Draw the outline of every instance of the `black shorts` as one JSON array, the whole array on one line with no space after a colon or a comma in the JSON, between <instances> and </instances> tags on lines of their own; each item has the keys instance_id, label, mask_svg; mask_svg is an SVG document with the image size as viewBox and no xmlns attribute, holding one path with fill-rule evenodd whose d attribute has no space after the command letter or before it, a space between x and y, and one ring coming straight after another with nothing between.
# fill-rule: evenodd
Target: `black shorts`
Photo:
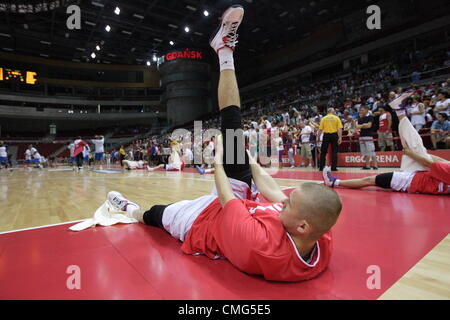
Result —
<instances>
[{"instance_id":1,"label":"black shorts","mask_svg":"<svg viewBox=\"0 0 450 320\"><path fill-rule=\"evenodd\" d=\"M168 206L166 205L155 205L149 210L144 213L143 218L144 221L146 225L157 227L163 229L164 229L163 222L162 224L162 219L164 211Z\"/></svg>"},{"instance_id":2,"label":"black shorts","mask_svg":"<svg viewBox=\"0 0 450 320\"><path fill-rule=\"evenodd\" d=\"M383 188L386 189L391 189L391 183L393 176L393 172L389 172L391 173L384 173L376 176L375 182L377 187Z\"/></svg>"},{"instance_id":3,"label":"black shorts","mask_svg":"<svg viewBox=\"0 0 450 320\"><path fill-rule=\"evenodd\" d=\"M221 110L221 131L223 139L224 157L223 162L226 175L230 178L245 182L251 189L252 181L252 175L250 166L248 156L245 150L245 141L242 128L242 122L240 108L237 106L229 106ZM227 137L226 130L230 129L234 130L234 141L227 143ZM233 150L234 155L233 159L227 159L227 150L229 147L228 151ZM241 159L240 163L237 161Z\"/></svg>"}]
</instances>

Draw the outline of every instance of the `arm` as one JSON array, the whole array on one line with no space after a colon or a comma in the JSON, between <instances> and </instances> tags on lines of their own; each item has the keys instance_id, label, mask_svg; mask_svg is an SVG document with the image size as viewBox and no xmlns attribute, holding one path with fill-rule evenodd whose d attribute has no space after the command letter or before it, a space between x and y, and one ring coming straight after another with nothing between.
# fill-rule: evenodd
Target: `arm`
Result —
<instances>
[{"instance_id":1,"label":"arm","mask_svg":"<svg viewBox=\"0 0 450 320\"><path fill-rule=\"evenodd\" d=\"M268 201L273 202L282 202L287 197L275 181L251 156L250 152L247 149L247 153L249 157L250 163L253 179L259 191Z\"/></svg>"},{"instance_id":2,"label":"arm","mask_svg":"<svg viewBox=\"0 0 450 320\"><path fill-rule=\"evenodd\" d=\"M339 138L338 140L338 144L341 144L342 142L342 128L339 128L338 130L338 134Z\"/></svg>"},{"instance_id":3,"label":"arm","mask_svg":"<svg viewBox=\"0 0 450 320\"><path fill-rule=\"evenodd\" d=\"M223 150L222 136L217 137L215 160L214 164L215 170L214 174L215 178L215 184L220 204L224 208L227 203L231 200L236 199L235 197L227 176L223 167Z\"/></svg>"},{"instance_id":4,"label":"arm","mask_svg":"<svg viewBox=\"0 0 450 320\"><path fill-rule=\"evenodd\" d=\"M447 160L440 157L436 156L430 154L430 155L432 158L434 162L440 162L450 164L450 161Z\"/></svg>"},{"instance_id":5,"label":"arm","mask_svg":"<svg viewBox=\"0 0 450 320\"><path fill-rule=\"evenodd\" d=\"M388 123L388 127L387 132L390 132L392 129L392 116L389 112L387 115Z\"/></svg>"}]
</instances>

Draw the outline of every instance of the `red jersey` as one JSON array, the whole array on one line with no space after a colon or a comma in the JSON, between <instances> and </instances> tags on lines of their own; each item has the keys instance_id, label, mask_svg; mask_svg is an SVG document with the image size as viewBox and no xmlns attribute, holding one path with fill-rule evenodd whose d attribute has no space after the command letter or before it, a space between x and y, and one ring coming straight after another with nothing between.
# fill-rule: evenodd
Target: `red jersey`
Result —
<instances>
[{"instance_id":1,"label":"red jersey","mask_svg":"<svg viewBox=\"0 0 450 320\"><path fill-rule=\"evenodd\" d=\"M410 186L408 192L414 193L437 194L450 194L450 164L434 162L431 167L430 171L419 172L415 173Z\"/></svg>"},{"instance_id":2,"label":"red jersey","mask_svg":"<svg viewBox=\"0 0 450 320\"><path fill-rule=\"evenodd\" d=\"M386 112L381 115L380 114L379 121L379 132L386 132L388 129L389 122L388 118L389 112Z\"/></svg>"},{"instance_id":3,"label":"red jersey","mask_svg":"<svg viewBox=\"0 0 450 320\"><path fill-rule=\"evenodd\" d=\"M262 275L266 280L281 281L300 281L310 279L316 276L326 269L331 258L332 246L331 231L325 234L318 240L310 258L309 262L305 262L299 253L293 240L284 228L278 216L282 209L282 204L259 203L248 200L233 199L227 203L223 210L217 198L197 217L182 246L182 251L188 254L203 253L211 258L225 257L236 267L242 271L251 274Z\"/></svg>"}]
</instances>

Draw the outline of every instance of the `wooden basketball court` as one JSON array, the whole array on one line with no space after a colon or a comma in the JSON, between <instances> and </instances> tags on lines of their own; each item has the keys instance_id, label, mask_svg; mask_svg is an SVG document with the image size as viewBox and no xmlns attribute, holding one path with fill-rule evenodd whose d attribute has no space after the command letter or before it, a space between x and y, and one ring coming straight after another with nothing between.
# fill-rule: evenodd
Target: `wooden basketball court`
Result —
<instances>
[{"instance_id":1,"label":"wooden basketball court","mask_svg":"<svg viewBox=\"0 0 450 320\"><path fill-rule=\"evenodd\" d=\"M450 217L448 213L450 198L443 196L404 194L371 188L367 191L336 189L342 198L344 207L339 220L334 229L334 253L329 269L316 279L299 283L273 283L241 273L226 261L213 261L204 257L188 256L181 253L179 243L161 230L136 224L92 228L78 233L67 230L76 221L92 217L95 211L105 200L106 194L114 189L145 208L158 204L169 204L177 201L193 199L209 193L214 185L213 175L200 175L191 170L185 172L107 171L74 171L62 169L22 170L0 172L0 199L3 209L0 217L0 299L254 299L450 299ZM288 189L306 181L321 181L321 173L305 169L283 169L274 176L281 187ZM67 277L66 268L70 265L79 265L86 283L83 290L68 290L65 285ZM379 266L381 278L381 288L370 288L370 266ZM356 168L338 172L340 178L355 178L367 175Z\"/></svg>"}]
</instances>

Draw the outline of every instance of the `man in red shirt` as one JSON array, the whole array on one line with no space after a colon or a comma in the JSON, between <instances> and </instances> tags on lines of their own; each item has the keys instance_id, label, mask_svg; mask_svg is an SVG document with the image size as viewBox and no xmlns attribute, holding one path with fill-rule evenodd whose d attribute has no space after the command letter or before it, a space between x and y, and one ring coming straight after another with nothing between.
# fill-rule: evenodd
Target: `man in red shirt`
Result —
<instances>
[{"instance_id":1,"label":"man in red shirt","mask_svg":"<svg viewBox=\"0 0 450 320\"><path fill-rule=\"evenodd\" d=\"M338 179L331 175L330 168L324 168L323 173L324 184L331 187L342 187L356 189L373 186L405 192L414 193L445 195L450 195L450 162L439 157L427 154L426 149L424 148L422 139L406 117L404 103L414 92L408 92L392 102L391 107L395 110L400 120L399 131L404 149L404 155L402 159L402 167L403 171L397 172L384 173L379 175L366 177L361 179L343 180Z\"/></svg>"},{"instance_id":2,"label":"man in red shirt","mask_svg":"<svg viewBox=\"0 0 450 320\"><path fill-rule=\"evenodd\" d=\"M242 6L232 6L223 14L221 25L211 43L218 55L221 69L218 92L222 135L216 145L215 164L215 189L211 195L207 195L191 201L182 201L166 206L154 206L148 211L141 210L138 205L125 199L120 193L112 191L108 195L108 201L117 211L125 211L128 216L148 225L162 228L183 242L181 249L185 254L204 254L212 259L225 258L240 270L249 274L262 275L266 280L283 281L299 281L313 278L325 270L329 264L332 248L332 243L330 230L338 218L342 205L339 197L334 190L316 183L304 183L286 196L272 177L265 172L245 150L240 111L240 98L234 68L233 53L237 37L237 30L242 20L244 12ZM252 179L267 203L259 202L258 193L251 189Z\"/></svg>"}]
</instances>

